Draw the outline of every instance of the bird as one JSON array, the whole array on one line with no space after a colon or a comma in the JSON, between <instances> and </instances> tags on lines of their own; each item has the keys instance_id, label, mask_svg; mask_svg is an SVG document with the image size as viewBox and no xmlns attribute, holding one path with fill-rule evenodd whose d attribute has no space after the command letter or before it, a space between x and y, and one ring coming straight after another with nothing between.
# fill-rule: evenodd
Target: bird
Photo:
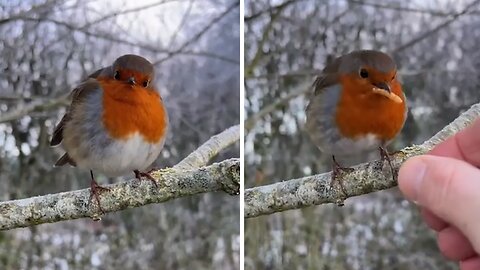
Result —
<instances>
[{"instance_id":1,"label":"bird","mask_svg":"<svg viewBox=\"0 0 480 270\"><path fill-rule=\"evenodd\" d=\"M145 177L156 185L155 179L145 170L156 160L164 146L169 124L168 115L160 93L156 90L154 66L146 59L138 55L128 54L119 57L109 66L99 69L90 75L73 89L70 95L71 102L64 115L54 129L50 144L52 146L62 145L66 152L56 162L54 166L63 166L68 164L83 169L90 170L90 200L95 199L100 210L104 212L100 205L99 194L110 189L100 186L95 180L93 171L99 172L107 176L118 176L133 172L138 181Z\"/></svg>"},{"instance_id":2,"label":"bird","mask_svg":"<svg viewBox=\"0 0 480 270\"><path fill-rule=\"evenodd\" d=\"M378 148L380 152L382 162L388 161L393 176L394 172L391 162L390 155L385 148L401 131L407 117L407 101L400 82L397 77L397 68L395 62L388 54L375 50L357 50L338 57L325 66L322 72L314 81L306 109L306 121L305 128L311 139L321 152L332 156L332 172L331 187L335 183L340 171L350 172L352 168L340 166L335 156L348 157L370 152ZM346 194L343 183L338 179L342 192Z\"/></svg>"}]
</instances>

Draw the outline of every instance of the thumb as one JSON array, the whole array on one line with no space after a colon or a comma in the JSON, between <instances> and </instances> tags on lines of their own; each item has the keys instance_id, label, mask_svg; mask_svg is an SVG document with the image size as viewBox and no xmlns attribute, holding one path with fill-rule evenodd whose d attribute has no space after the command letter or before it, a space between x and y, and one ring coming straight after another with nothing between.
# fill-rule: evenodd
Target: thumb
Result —
<instances>
[{"instance_id":1,"label":"thumb","mask_svg":"<svg viewBox=\"0 0 480 270\"><path fill-rule=\"evenodd\" d=\"M470 241L476 252L480 254L480 170L465 162L459 160L443 157L425 155L409 159L401 168L399 172L399 187L405 197L427 208L435 214L460 230Z\"/></svg>"}]
</instances>

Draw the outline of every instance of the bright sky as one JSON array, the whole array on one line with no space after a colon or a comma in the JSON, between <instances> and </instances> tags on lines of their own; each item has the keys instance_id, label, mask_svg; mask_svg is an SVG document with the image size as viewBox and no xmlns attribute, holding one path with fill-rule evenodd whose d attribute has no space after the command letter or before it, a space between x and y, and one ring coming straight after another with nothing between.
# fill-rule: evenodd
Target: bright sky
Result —
<instances>
[{"instance_id":1,"label":"bright sky","mask_svg":"<svg viewBox=\"0 0 480 270\"><path fill-rule=\"evenodd\" d=\"M146 40L156 41L160 41L166 45L182 23L183 18L187 11L192 15L202 15L204 23L208 22L209 14L218 12L219 7L214 6L208 1L180 0L151 0L131 1L124 0L115 2L121 4L113 7L115 11L119 11L128 10L133 8L142 7L161 2L165 3L147 9L143 9L139 12L134 12L121 15L117 22L122 29L129 29L128 34L135 40L143 40L149 42ZM98 0L90 2L88 6L95 11L89 13L91 17L86 19L90 21L94 20L112 12L107 10L112 9L112 1L106 0ZM180 31L176 37L177 42L181 42L185 40L186 36ZM192 19L188 19L186 24L192 26Z\"/></svg>"}]
</instances>

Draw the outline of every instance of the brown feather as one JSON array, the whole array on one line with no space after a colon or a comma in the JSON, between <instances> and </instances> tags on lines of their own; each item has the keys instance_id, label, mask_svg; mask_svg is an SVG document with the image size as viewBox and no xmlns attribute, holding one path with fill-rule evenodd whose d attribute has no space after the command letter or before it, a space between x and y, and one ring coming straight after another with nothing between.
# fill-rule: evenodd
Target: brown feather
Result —
<instances>
[{"instance_id":1,"label":"brown feather","mask_svg":"<svg viewBox=\"0 0 480 270\"><path fill-rule=\"evenodd\" d=\"M50 146L54 146L58 145L62 142L63 138L63 129L66 122L69 117L68 113L66 113L62 118L55 128L54 131L52 138L50 142Z\"/></svg>"},{"instance_id":2,"label":"brown feather","mask_svg":"<svg viewBox=\"0 0 480 270\"><path fill-rule=\"evenodd\" d=\"M76 162L67 154L69 153L65 153L62 157L60 157L54 165L56 167L62 166L68 164L75 167L76 166Z\"/></svg>"},{"instance_id":3,"label":"brown feather","mask_svg":"<svg viewBox=\"0 0 480 270\"><path fill-rule=\"evenodd\" d=\"M100 87L97 81L93 78L89 78L72 91L70 95L71 97L71 104L67 110L67 111L55 128L52 138L50 142L50 146L54 146L58 145L62 142L63 138L63 129L66 124L70 119L70 114L74 108L76 104L81 101L89 94L96 89Z\"/></svg>"},{"instance_id":4,"label":"brown feather","mask_svg":"<svg viewBox=\"0 0 480 270\"><path fill-rule=\"evenodd\" d=\"M314 94L315 96L321 93L322 90L328 87L336 84L339 82L339 78L338 74L333 73L331 74L323 74L317 77L314 83Z\"/></svg>"},{"instance_id":5,"label":"brown feather","mask_svg":"<svg viewBox=\"0 0 480 270\"><path fill-rule=\"evenodd\" d=\"M337 84L339 81L338 71L342 58L343 57L338 57L326 65L322 72L316 79L313 84L314 88L314 94L315 96L321 93L321 89L322 90L330 86Z\"/></svg>"},{"instance_id":6,"label":"brown feather","mask_svg":"<svg viewBox=\"0 0 480 270\"><path fill-rule=\"evenodd\" d=\"M63 138L63 133L65 125L71 120L71 115L76 105L83 101L88 95L100 87L98 82L94 78L90 78L81 84L71 92L71 104L67 110L67 111L55 128L50 144L52 146L58 145L62 142ZM59 159L58 159L54 166L62 166L66 164L69 164L76 167L76 162L66 153Z\"/></svg>"},{"instance_id":7,"label":"brown feather","mask_svg":"<svg viewBox=\"0 0 480 270\"><path fill-rule=\"evenodd\" d=\"M102 68L98 70L88 76L88 78L96 78L103 72L105 68Z\"/></svg>"}]
</instances>

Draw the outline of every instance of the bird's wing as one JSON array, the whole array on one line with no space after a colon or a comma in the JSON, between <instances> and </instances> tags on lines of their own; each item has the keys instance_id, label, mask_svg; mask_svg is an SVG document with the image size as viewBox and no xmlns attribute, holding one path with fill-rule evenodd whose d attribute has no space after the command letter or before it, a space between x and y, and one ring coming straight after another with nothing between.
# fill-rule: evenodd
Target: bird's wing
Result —
<instances>
[{"instance_id":1,"label":"bird's wing","mask_svg":"<svg viewBox=\"0 0 480 270\"><path fill-rule=\"evenodd\" d=\"M324 89L330 86L337 84L339 79L339 67L342 60L342 57L338 57L328 64L326 66L323 70L321 74L316 78L313 84L314 92L314 96L315 96L319 95L322 91Z\"/></svg>"},{"instance_id":2,"label":"bird's wing","mask_svg":"<svg viewBox=\"0 0 480 270\"><path fill-rule=\"evenodd\" d=\"M54 165L56 167L62 166L68 164L75 167L76 166L76 162L70 157L68 153L65 153L63 156L58 159Z\"/></svg>"},{"instance_id":3,"label":"bird's wing","mask_svg":"<svg viewBox=\"0 0 480 270\"><path fill-rule=\"evenodd\" d=\"M96 78L107 68L102 68L98 70L88 76L88 78Z\"/></svg>"},{"instance_id":4,"label":"bird's wing","mask_svg":"<svg viewBox=\"0 0 480 270\"><path fill-rule=\"evenodd\" d=\"M92 78L90 78L83 82L71 92L70 96L72 101L70 105L67 109L67 111L55 128L50 144L51 146L55 146L60 144L63 139L63 130L68 121L71 119L71 112L79 102L81 102L89 95L100 88L100 86L97 80Z\"/></svg>"},{"instance_id":5,"label":"bird's wing","mask_svg":"<svg viewBox=\"0 0 480 270\"><path fill-rule=\"evenodd\" d=\"M319 108L323 104L322 100L325 98L319 95L325 92L325 90L339 83L339 67L343 57L338 57L326 65L321 74L317 76L313 84L313 92L310 92L308 99L309 100L305 109L308 115Z\"/></svg>"},{"instance_id":6,"label":"bird's wing","mask_svg":"<svg viewBox=\"0 0 480 270\"><path fill-rule=\"evenodd\" d=\"M338 74L336 73L323 73L316 78L313 84L314 91L314 95L316 96L320 94L323 90L330 86L334 85L338 83Z\"/></svg>"}]
</instances>

